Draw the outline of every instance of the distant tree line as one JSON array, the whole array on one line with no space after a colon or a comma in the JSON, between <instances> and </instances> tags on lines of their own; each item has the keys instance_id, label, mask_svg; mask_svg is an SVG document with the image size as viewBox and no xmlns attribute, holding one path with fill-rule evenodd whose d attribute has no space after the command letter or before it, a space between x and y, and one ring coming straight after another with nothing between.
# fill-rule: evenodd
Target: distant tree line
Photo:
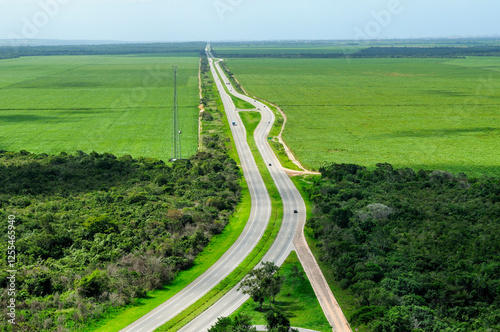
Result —
<instances>
[{"instance_id":1,"label":"distant tree line","mask_svg":"<svg viewBox=\"0 0 500 332\"><path fill-rule=\"evenodd\" d=\"M77 331L109 309L131 303L144 296L146 292L164 287L182 270L191 267L196 256L209 242L212 236L222 231L240 198L240 172L234 160L229 158L222 143L213 137L211 148L197 154L187 160L178 160L169 166L160 160L127 156L119 157L106 153L84 153L51 155L0 151L0 220L6 221L9 215L16 215L16 292L17 326L24 331ZM0 303L2 316L6 317L8 296L7 289L7 231L0 233ZM11 331L9 324L2 318L0 330Z\"/></svg>"},{"instance_id":2,"label":"distant tree line","mask_svg":"<svg viewBox=\"0 0 500 332\"><path fill-rule=\"evenodd\" d=\"M168 43L118 44L96 45L78 45L56 46L4 46L0 47L0 59L15 58L26 56L43 56L78 55L115 55L138 54L171 53L195 53L197 55L204 52L206 44L199 42L187 42L185 43Z\"/></svg>"},{"instance_id":3,"label":"distant tree line","mask_svg":"<svg viewBox=\"0 0 500 332\"><path fill-rule=\"evenodd\" d=\"M359 47L359 50L353 53L333 52L308 52L305 47L304 52L292 53L278 50L267 53L245 53L243 49L241 52L212 51L215 57L238 58L343 58L347 56L354 58L365 58L392 57L397 58L404 57L427 58L453 58L471 56L500 56L500 46L467 44L458 47L452 46L426 47L411 46L367 47L361 44L347 44L349 48ZM159 43L125 44L85 45L45 46L0 46L0 59L16 58L24 56L45 56L68 55L112 55L170 53L176 54L193 53L204 55L205 43L197 42L188 42L184 43Z\"/></svg>"},{"instance_id":4,"label":"distant tree line","mask_svg":"<svg viewBox=\"0 0 500 332\"><path fill-rule=\"evenodd\" d=\"M394 169L390 164L379 164L373 171L360 166L344 164L327 164L320 168L322 175L306 190L314 203L313 217L307 222L320 242L323 259L329 264L341 286L357 296L359 308L350 319L352 323L368 325L372 331L500 331L500 213L500 178L469 178L463 174L455 175L441 171L415 171L411 169Z\"/></svg>"},{"instance_id":5,"label":"distant tree line","mask_svg":"<svg viewBox=\"0 0 500 332\"><path fill-rule=\"evenodd\" d=\"M360 50L353 53L331 52L310 52L292 53L282 52L278 50L271 53L239 53L233 53L222 51L213 51L214 56L228 58L343 58L347 57L354 58L463 58L467 56L500 56L500 46L482 46L460 47L411 47L403 46L381 47L368 47L360 46Z\"/></svg>"},{"instance_id":6,"label":"distant tree line","mask_svg":"<svg viewBox=\"0 0 500 332\"><path fill-rule=\"evenodd\" d=\"M500 56L500 46L483 46L461 47L421 47L406 46L402 47L372 47L360 50L351 56L356 57L429 57L446 58L455 57L478 56Z\"/></svg>"}]
</instances>

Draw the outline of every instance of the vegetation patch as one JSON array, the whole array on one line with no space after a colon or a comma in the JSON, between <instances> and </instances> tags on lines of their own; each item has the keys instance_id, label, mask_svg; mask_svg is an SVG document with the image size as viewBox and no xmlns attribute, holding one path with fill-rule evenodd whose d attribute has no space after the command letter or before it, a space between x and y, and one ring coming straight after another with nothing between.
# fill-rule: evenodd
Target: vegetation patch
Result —
<instances>
[{"instance_id":1,"label":"vegetation patch","mask_svg":"<svg viewBox=\"0 0 500 332\"><path fill-rule=\"evenodd\" d=\"M500 261L497 254L500 249L500 239L497 231L500 219L500 180L496 178L469 178L462 174L456 175L441 171L414 171L410 169L394 169L390 164L379 164L375 170L351 164L327 164L320 169L322 176L309 185L307 191L314 204L313 216L308 222L319 242L323 257L342 287L356 296L358 309L349 317L353 326L368 325L372 331L394 331L495 330L500 327L499 299Z\"/></svg>"},{"instance_id":2,"label":"vegetation patch","mask_svg":"<svg viewBox=\"0 0 500 332\"><path fill-rule=\"evenodd\" d=\"M230 96L232 99L237 109L241 109L246 110L246 109L250 110L251 109L255 109L255 107L251 104L241 99L234 96L235 95L230 94Z\"/></svg>"},{"instance_id":3,"label":"vegetation patch","mask_svg":"<svg viewBox=\"0 0 500 332\"><path fill-rule=\"evenodd\" d=\"M4 59L24 57L43 56L92 55L130 55L147 57L166 56L191 56L198 57L198 54L204 53L205 43L199 42L183 42L178 43L152 43L130 44L114 44L92 45L77 45L55 46L0 46L0 59Z\"/></svg>"},{"instance_id":4,"label":"vegetation patch","mask_svg":"<svg viewBox=\"0 0 500 332\"><path fill-rule=\"evenodd\" d=\"M238 183L240 173L235 162L222 152L199 153L188 160L178 161L169 166L159 160L148 158L116 157L110 154L78 152L74 155L62 154L54 156L30 154L23 150L19 153L0 153L0 214L5 220L8 215L16 215L17 286L18 291L19 324L35 330L56 330L63 327L75 330L85 325L89 320L99 318L106 309L125 305L147 296L147 291L159 289L173 280L177 273L192 266L196 255L207 245L213 235L221 233L240 198L241 189ZM6 261L7 233L3 233L1 283L3 290L2 301L7 301L6 287L8 279Z\"/></svg>"},{"instance_id":5,"label":"vegetation patch","mask_svg":"<svg viewBox=\"0 0 500 332\"><path fill-rule=\"evenodd\" d=\"M420 39L406 40L402 39L390 40L363 40L329 41L284 41L278 42L274 41L252 42L229 42L212 44L216 49L211 51L216 57L223 58L348 58L363 58L386 57L392 58L405 57L437 57L494 56L500 55L499 38L462 39Z\"/></svg>"}]
</instances>

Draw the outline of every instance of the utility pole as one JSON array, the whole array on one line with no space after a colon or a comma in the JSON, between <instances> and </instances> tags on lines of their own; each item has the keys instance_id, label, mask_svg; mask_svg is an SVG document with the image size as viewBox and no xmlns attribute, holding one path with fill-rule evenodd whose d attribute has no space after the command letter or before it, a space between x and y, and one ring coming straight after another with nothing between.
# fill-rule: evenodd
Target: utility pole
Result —
<instances>
[{"instance_id":1,"label":"utility pole","mask_svg":"<svg viewBox=\"0 0 500 332\"><path fill-rule=\"evenodd\" d=\"M174 92L173 113L173 117L172 140L172 147L171 162L181 158L181 144L180 137L181 133L179 123L178 105L177 92L177 65L173 65L174 79Z\"/></svg>"}]
</instances>

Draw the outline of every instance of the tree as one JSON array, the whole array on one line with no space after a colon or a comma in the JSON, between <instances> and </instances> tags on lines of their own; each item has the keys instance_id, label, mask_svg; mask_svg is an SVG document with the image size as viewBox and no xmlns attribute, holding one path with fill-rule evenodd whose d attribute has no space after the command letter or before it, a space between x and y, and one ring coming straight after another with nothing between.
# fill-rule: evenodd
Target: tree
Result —
<instances>
[{"instance_id":1,"label":"tree","mask_svg":"<svg viewBox=\"0 0 500 332\"><path fill-rule=\"evenodd\" d=\"M264 262L261 268L255 269L249 272L242 281L238 289L243 291L244 294L248 294L255 302L259 303L261 309L266 298L270 298L270 302L274 300L275 296L280 292L284 277L279 275L279 267L272 262Z\"/></svg>"},{"instance_id":2,"label":"tree","mask_svg":"<svg viewBox=\"0 0 500 332\"><path fill-rule=\"evenodd\" d=\"M109 279L106 272L95 269L91 274L86 276L79 280L75 280L75 286L77 287L79 294L85 297L95 297L101 294L107 286Z\"/></svg>"},{"instance_id":3,"label":"tree","mask_svg":"<svg viewBox=\"0 0 500 332\"><path fill-rule=\"evenodd\" d=\"M107 234L117 232L118 226L111 220L109 216L105 215L100 216L88 218L84 224L85 230L86 228L85 237L88 239L93 239L94 235L98 233Z\"/></svg>"},{"instance_id":4,"label":"tree","mask_svg":"<svg viewBox=\"0 0 500 332\"><path fill-rule=\"evenodd\" d=\"M238 290L242 290L244 294L248 294L255 302L259 303L259 308L262 308L263 303L266 297L265 291L261 284L261 280L259 279L258 274L254 269L243 279L238 289Z\"/></svg>"},{"instance_id":5,"label":"tree","mask_svg":"<svg viewBox=\"0 0 500 332\"><path fill-rule=\"evenodd\" d=\"M270 300L270 302L274 302L276 296L280 291L284 280L284 276L278 274L280 268L272 262L264 262L263 265L264 273L262 282L263 282L264 287L267 291L268 296Z\"/></svg>"},{"instance_id":6,"label":"tree","mask_svg":"<svg viewBox=\"0 0 500 332\"><path fill-rule=\"evenodd\" d=\"M267 328L269 332L294 332L299 331L295 329L291 329L289 319L285 316L283 312L275 308L269 310L266 314Z\"/></svg>"},{"instance_id":7,"label":"tree","mask_svg":"<svg viewBox=\"0 0 500 332\"><path fill-rule=\"evenodd\" d=\"M219 317L217 323L210 328L209 328L207 332L257 332L256 328L252 325L250 317L242 314L237 314L234 318L234 320L229 317Z\"/></svg>"}]
</instances>

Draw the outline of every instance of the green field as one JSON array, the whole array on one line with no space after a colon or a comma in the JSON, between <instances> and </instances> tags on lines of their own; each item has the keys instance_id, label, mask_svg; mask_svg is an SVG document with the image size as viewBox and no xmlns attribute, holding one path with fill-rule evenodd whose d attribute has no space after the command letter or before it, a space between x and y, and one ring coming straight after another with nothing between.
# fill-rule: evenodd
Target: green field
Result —
<instances>
[{"instance_id":1,"label":"green field","mask_svg":"<svg viewBox=\"0 0 500 332\"><path fill-rule=\"evenodd\" d=\"M463 59L352 59L348 62L344 59L228 59L227 63L230 70L250 94L265 99L282 107L288 118L284 138L301 162L307 166L316 169L325 162L352 163L373 167L379 162L388 162L397 167L407 167L444 170L474 174L500 175L500 58L480 57Z\"/></svg>"},{"instance_id":2,"label":"green field","mask_svg":"<svg viewBox=\"0 0 500 332\"><path fill-rule=\"evenodd\" d=\"M181 57L164 56L156 54L152 56L75 56L27 57L0 61L0 150L17 151L23 149L38 153L52 153L82 151L110 152L117 155L147 156L168 160L171 154L173 91L173 74L172 65L178 65L178 91L182 152L183 157L195 154L198 143L198 67L199 59L197 54Z\"/></svg>"}]
</instances>

